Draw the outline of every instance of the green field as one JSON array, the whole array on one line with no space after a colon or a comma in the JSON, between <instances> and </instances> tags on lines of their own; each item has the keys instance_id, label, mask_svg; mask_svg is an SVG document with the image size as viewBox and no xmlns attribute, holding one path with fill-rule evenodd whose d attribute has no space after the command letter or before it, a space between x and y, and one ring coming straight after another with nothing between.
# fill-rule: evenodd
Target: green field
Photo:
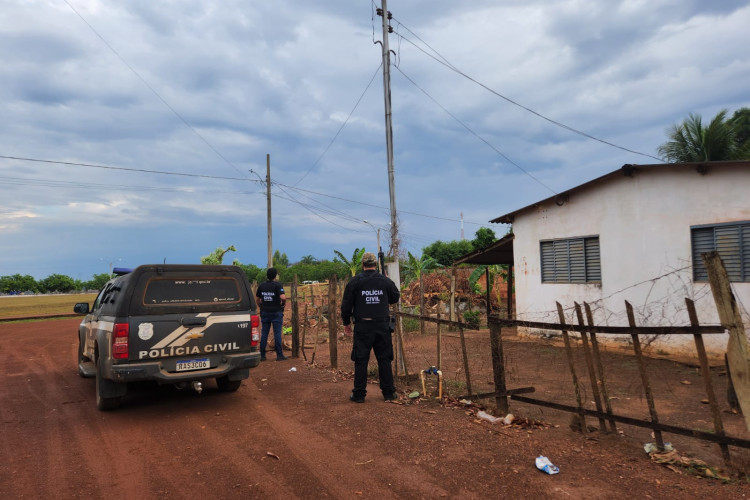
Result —
<instances>
[{"instance_id":1,"label":"green field","mask_svg":"<svg viewBox=\"0 0 750 500\"><path fill-rule=\"evenodd\" d=\"M96 296L95 292L90 294L78 294L11 296L0 296L0 319L6 318L46 316L60 314L69 314L73 313L73 307L76 302L87 302L91 304Z\"/></svg>"}]
</instances>

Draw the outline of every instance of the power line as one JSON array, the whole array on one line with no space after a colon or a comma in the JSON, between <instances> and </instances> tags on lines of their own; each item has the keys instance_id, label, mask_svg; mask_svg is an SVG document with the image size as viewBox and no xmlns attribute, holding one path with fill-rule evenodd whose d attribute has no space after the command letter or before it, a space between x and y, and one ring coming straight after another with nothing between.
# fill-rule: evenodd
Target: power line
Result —
<instances>
[{"instance_id":1,"label":"power line","mask_svg":"<svg viewBox=\"0 0 750 500\"><path fill-rule=\"evenodd\" d=\"M396 66L396 68L408 81L423 93L446 113L473 135L483 142L508 162L542 186L550 191L554 194L559 194L535 176L512 160L506 155L478 134L467 125L448 110L408 76L402 71L400 67Z\"/></svg>"},{"instance_id":2,"label":"power line","mask_svg":"<svg viewBox=\"0 0 750 500\"><path fill-rule=\"evenodd\" d=\"M327 197L361 205L386 210L390 208L379 205L371 204L359 201L336 196L310 190L284 184L277 182L271 182L274 184L286 187L293 190L300 191ZM399 212L411 215L445 221L454 222L460 222L460 219L447 218L424 214L403 210L399 210ZM473 222L464 220L464 223L482 226L484 223Z\"/></svg>"},{"instance_id":3,"label":"power line","mask_svg":"<svg viewBox=\"0 0 750 500\"><path fill-rule=\"evenodd\" d=\"M13 185L28 185L46 187L69 187L83 189L91 189L113 191L155 191L166 192L189 193L197 191L194 187L161 187L137 185L118 185L98 183L85 183L69 181L60 181L44 179L34 179L14 177L0 177L4 182L4 184ZM200 193L248 195L249 194L258 194L262 191L233 191L211 190L199 189Z\"/></svg>"},{"instance_id":4,"label":"power line","mask_svg":"<svg viewBox=\"0 0 750 500\"><path fill-rule=\"evenodd\" d=\"M596 137L548 117L503 95L460 70L448 61L434 49L423 41L407 27L397 19L398 24L414 35L440 57L439 58L434 56L423 49L408 38L397 32L396 35L404 40L426 55L442 65L448 68L500 98L530 113L559 127L584 137L624 151L654 159L660 162L664 162L661 158L648 154L626 148Z\"/></svg>"},{"instance_id":5,"label":"power line","mask_svg":"<svg viewBox=\"0 0 750 500\"><path fill-rule=\"evenodd\" d=\"M185 173L132 168L122 167L118 167L103 165L61 161L37 159L33 158L0 155L0 158L14 160L53 164L73 166L78 166L103 169L129 171L134 172L149 173L178 176L202 178L212 179L227 180L250 182L258 182L253 179L247 178L238 178L197 174L191 174Z\"/></svg>"},{"instance_id":6,"label":"power line","mask_svg":"<svg viewBox=\"0 0 750 500\"><path fill-rule=\"evenodd\" d=\"M248 178L238 178L174 172L111 166L94 164L48 160L2 155L0 155L0 158L13 160L84 167L156 174L209 179L222 180L227 180L258 183L263 185L265 181ZM303 192L347 202L380 209L388 211L388 207L363 202L297 187L274 181L270 184L275 185L296 191ZM414 212L404 210L400 210L401 213L427 218L452 222L460 222L459 219L446 218ZM465 223L480 226L485 225L483 223L468 221L464 220Z\"/></svg>"},{"instance_id":7,"label":"power line","mask_svg":"<svg viewBox=\"0 0 750 500\"><path fill-rule=\"evenodd\" d=\"M225 157L210 143L179 113L131 66L107 41L67 0L63 0L69 7L115 55L130 71L134 73L151 92L176 116L197 136L216 154L229 165L237 171L241 175L245 174Z\"/></svg>"},{"instance_id":8,"label":"power line","mask_svg":"<svg viewBox=\"0 0 750 500\"><path fill-rule=\"evenodd\" d=\"M366 93L369 89L383 64L381 63L358 99L347 117L322 153L314 163L295 184L295 186L301 182L312 170L318 164L328 151L350 119Z\"/></svg>"}]
</instances>

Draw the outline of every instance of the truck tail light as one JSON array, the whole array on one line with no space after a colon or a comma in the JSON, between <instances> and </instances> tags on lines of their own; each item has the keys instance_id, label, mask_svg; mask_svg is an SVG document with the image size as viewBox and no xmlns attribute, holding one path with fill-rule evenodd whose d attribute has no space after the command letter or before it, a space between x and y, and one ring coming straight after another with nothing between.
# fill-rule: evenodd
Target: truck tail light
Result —
<instances>
[{"instance_id":1,"label":"truck tail light","mask_svg":"<svg viewBox=\"0 0 750 500\"><path fill-rule=\"evenodd\" d=\"M129 323L115 323L114 325L112 341L112 354L114 359L128 359Z\"/></svg>"},{"instance_id":2,"label":"truck tail light","mask_svg":"<svg viewBox=\"0 0 750 500\"><path fill-rule=\"evenodd\" d=\"M258 346L260 339L260 319L259 315L251 315L251 346L254 347Z\"/></svg>"}]
</instances>

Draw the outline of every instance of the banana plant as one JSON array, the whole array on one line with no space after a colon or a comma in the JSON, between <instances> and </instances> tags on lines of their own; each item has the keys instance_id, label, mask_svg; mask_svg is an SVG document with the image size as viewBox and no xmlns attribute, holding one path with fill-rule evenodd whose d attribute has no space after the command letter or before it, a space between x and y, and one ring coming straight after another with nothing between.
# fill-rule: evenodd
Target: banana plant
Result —
<instances>
[{"instance_id":1,"label":"banana plant","mask_svg":"<svg viewBox=\"0 0 750 500\"><path fill-rule=\"evenodd\" d=\"M337 256L334 260L342 263L348 267L351 273L352 278L356 273L360 266L365 251L364 247L360 249L356 247L352 256L351 260L347 259L342 253L335 249L334 252Z\"/></svg>"},{"instance_id":2,"label":"banana plant","mask_svg":"<svg viewBox=\"0 0 750 500\"><path fill-rule=\"evenodd\" d=\"M403 264L405 284L415 280L419 280L423 272L429 270L443 267L437 260L432 257L423 254L420 258L416 258L413 254L407 251L408 259Z\"/></svg>"}]
</instances>

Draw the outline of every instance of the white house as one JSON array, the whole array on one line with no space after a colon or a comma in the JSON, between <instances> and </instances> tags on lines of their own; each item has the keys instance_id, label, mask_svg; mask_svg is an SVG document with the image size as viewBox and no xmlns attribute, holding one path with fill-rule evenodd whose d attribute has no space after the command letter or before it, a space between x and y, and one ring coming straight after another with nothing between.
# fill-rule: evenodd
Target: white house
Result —
<instances>
[{"instance_id":1,"label":"white house","mask_svg":"<svg viewBox=\"0 0 750 500\"><path fill-rule=\"evenodd\" d=\"M719 320L700 253L716 249L725 263L747 328L750 324L750 161L688 164L628 165L552 197L499 217L490 222L512 223L514 236L512 242L515 273L516 319L558 323L557 301L565 307L567 321L576 323L572 309L574 302L589 302L594 310L595 324L628 325L624 301L629 301L635 309L637 325L646 326L689 325L684 298L694 299L701 324L718 324ZM692 336L675 336L666 341L657 341L652 345L673 352L695 352ZM725 334L705 336L706 347L715 354L725 352L727 338Z\"/></svg>"}]
</instances>

